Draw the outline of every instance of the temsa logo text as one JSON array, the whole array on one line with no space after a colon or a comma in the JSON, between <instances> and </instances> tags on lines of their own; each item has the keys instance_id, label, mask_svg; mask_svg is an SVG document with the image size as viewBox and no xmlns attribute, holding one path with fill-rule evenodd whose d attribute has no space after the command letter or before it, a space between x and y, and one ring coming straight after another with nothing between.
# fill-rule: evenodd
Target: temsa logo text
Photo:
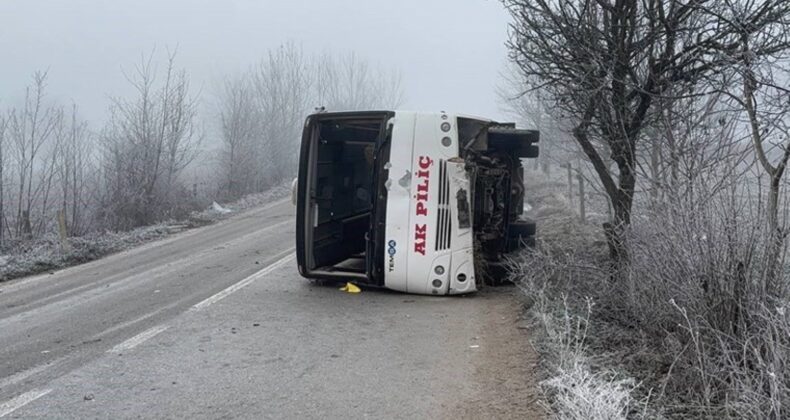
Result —
<instances>
[{"instance_id":1,"label":"temsa logo text","mask_svg":"<svg viewBox=\"0 0 790 420\"><path fill-rule=\"evenodd\" d=\"M424 156L418 158L418 169L416 173L417 182L415 198L417 202L415 212L418 219L428 216L428 206L427 206L429 194L430 169L434 162L430 157ZM417 222L415 226L414 252L425 256L427 232L427 224Z\"/></svg>"}]
</instances>

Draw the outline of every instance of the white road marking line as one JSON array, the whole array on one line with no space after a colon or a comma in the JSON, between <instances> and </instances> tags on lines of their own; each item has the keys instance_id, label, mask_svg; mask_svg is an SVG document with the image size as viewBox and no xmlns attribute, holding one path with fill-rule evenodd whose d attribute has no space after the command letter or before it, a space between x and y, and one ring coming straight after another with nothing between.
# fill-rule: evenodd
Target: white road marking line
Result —
<instances>
[{"instance_id":1,"label":"white road marking line","mask_svg":"<svg viewBox=\"0 0 790 420\"><path fill-rule=\"evenodd\" d=\"M179 304L178 300L176 302L156 310L156 311L146 314L138 318L122 323L118 324L107 329L97 334L93 335L90 339L86 340L90 342L102 339L107 336L113 333L122 329L127 328L135 324L142 322L159 314L164 311L171 309Z\"/></svg>"},{"instance_id":2,"label":"white road marking line","mask_svg":"<svg viewBox=\"0 0 790 420\"><path fill-rule=\"evenodd\" d=\"M23 381L45 370L58 364L66 358L60 358L53 361L41 364L23 371L18 372L1 380L0 381L0 390L6 389L15 384Z\"/></svg>"},{"instance_id":3,"label":"white road marking line","mask_svg":"<svg viewBox=\"0 0 790 420\"><path fill-rule=\"evenodd\" d=\"M294 259L295 255L293 253L294 249L293 248L287 251L287 255L259 271L236 283L208 298L196 304L191 308L194 310L201 310L215 303L250 284L256 280L267 275L273 271L279 268Z\"/></svg>"},{"instance_id":4,"label":"white road marking line","mask_svg":"<svg viewBox=\"0 0 790 420\"><path fill-rule=\"evenodd\" d=\"M4 390L16 384L24 381L31 377L36 375L50 368L56 367L70 357L66 355L30 368L26 370L18 372L10 376L0 379L0 390ZM86 341L93 341L118 330L143 321L154 316L163 311L176 306L177 302L169 305L154 312L143 316L137 319L115 326L96 335ZM47 354L51 352L50 350L43 350L41 354ZM162 331L158 331L147 339L157 334Z\"/></svg>"},{"instance_id":5,"label":"white road marking line","mask_svg":"<svg viewBox=\"0 0 790 420\"><path fill-rule=\"evenodd\" d=\"M32 390L8 401L0 405L0 418L1 418L38 399L48 394L53 390L50 389L43 390Z\"/></svg>"},{"instance_id":6,"label":"white road marking line","mask_svg":"<svg viewBox=\"0 0 790 420\"><path fill-rule=\"evenodd\" d=\"M44 305L25 310L5 318L0 319L0 332L7 325L19 324L20 320L29 318L42 311L59 311L63 309L53 309L54 305L65 306L68 302L79 301L75 304L84 304L90 299L95 299L108 293L118 293L138 285L131 280L139 278L147 279L172 273L183 269L188 265L192 264L207 255L216 252L213 246L191 255L187 256L125 276L126 272L116 274L110 277L119 277L101 288L97 283L90 283L47 297ZM221 244L223 247L233 245L285 225L293 225L294 220L286 220L240 236ZM60 295L71 295L62 300L56 300Z\"/></svg>"},{"instance_id":7,"label":"white road marking line","mask_svg":"<svg viewBox=\"0 0 790 420\"><path fill-rule=\"evenodd\" d=\"M169 328L167 325L161 325L149 329L119 344L107 351L109 353L121 353L130 350L146 341L147 340L159 334Z\"/></svg>"}]
</instances>

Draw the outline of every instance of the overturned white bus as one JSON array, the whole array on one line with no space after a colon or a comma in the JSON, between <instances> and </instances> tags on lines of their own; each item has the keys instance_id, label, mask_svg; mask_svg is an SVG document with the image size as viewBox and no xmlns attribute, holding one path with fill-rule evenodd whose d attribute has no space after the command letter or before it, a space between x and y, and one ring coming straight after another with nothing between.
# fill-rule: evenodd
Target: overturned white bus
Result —
<instances>
[{"instance_id":1,"label":"overturned white bus","mask_svg":"<svg viewBox=\"0 0 790 420\"><path fill-rule=\"evenodd\" d=\"M417 294L461 294L475 291L483 280L499 277L503 255L534 239L535 223L522 219L524 196L522 158L535 158L538 154L538 132L488 120L444 113L433 114L396 111L367 111L363 112L319 113L308 116L303 133L296 193L297 217L296 239L298 268L303 277L349 281Z\"/></svg>"}]
</instances>

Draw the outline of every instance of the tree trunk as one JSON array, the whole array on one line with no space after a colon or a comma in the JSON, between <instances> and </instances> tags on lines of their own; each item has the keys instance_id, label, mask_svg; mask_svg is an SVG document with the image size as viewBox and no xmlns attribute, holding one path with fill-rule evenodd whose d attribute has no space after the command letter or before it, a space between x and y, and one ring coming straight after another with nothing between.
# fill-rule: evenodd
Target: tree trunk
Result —
<instances>
[{"instance_id":1,"label":"tree trunk","mask_svg":"<svg viewBox=\"0 0 790 420\"><path fill-rule=\"evenodd\" d=\"M22 212L22 217L20 221L22 236L29 240L32 236L32 229L30 219L30 215L28 211L24 210Z\"/></svg>"},{"instance_id":2,"label":"tree trunk","mask_svg":"<svg viewBox=\"0 0 790 420\"><path fill-rule=\"evenodd\" d=\"M570 163L568 163L567 166L567 175L568 191L568 195L569 205L572 209L573 205L573 180L572 167Z\"/></svg>"},{"instance_id":3,"label":"tree trunk","mask_svg":"<svg viewBox=\"0 0 790 420\"><path fill-rule=\"evenodd\" d=\"M611 259L612 259L615 270L619 272L628 264L629 258L626 241L626 235L631 223L631 212L636 179L628 162L618 165L620 173L619 180L619 186L614 196L610 196L614 212L614 219L608 228L604 226Z\"/></svg>"},{"instance_id":4,"label":"tree trunk","mask_svg":"<svg viewBox=\"0 0 790 420\"><path fill-rule=\"evenodd\" d=\"M609 250L609 254L614 266L617 270L621 269L627 262L628 256L625 240L625 236L628 224L626 221L630 212L623 195L616 198L612 204L614 211L614 221L610 223L604 223L604 229Z\"/></svg>"},{"instance_id":5,"label":"tree trunk","mask_svg":"<svg viewBox=\"0 0 790 420\"><path fill-rule=\"evenodd\" d=\"M584 179L580 170L577 174L577 179L579 186L579 206L580 220L582 223L586 223L585 193L584 186Z\"/></svg>"},{"instance_id":6,"label":"tree trunk","mask_svg":"<svg viewBox=\"0 0 790 420\"><path fill-rule=\"evenodd\" d=\"M780 266L781 254L784 240L784 236L778 224L778 206L780 185L781 177L773 176L770 180L769 196L767 209L767 219L768 237L766 258L767 257L765 281L765 291L768 296L776 297L783 296L783 286L779 280L781 267Z\"/></svg>"},{"instance_id":7,"label":"tree trunk","mask_svg":"<svg viewBox=\"0 0 790 420\"><path fill-rule=\"evenodd\" d=\"M651 206L654 207L659 203L659 192L663 187L660 177L661 179L662 168L660 156L661 148L660 141L655 135L651 135L651 140L650 165L651 187L650 192Z\"/></svg>"},{"instance_id":8,"label":"tree trunk","mask_svg":"<svg viewBox=\"0 0 790 420\"><path fill-rule=\"evenodd\" d=\"M236 198L236 191L235 180L236 176L235 171L236 167L235 164L236 154L236 150L235 144L237 140L235 138L230 145L230 153L228 175L228 190L230 198Z\"/></svg>"}]
</instances>

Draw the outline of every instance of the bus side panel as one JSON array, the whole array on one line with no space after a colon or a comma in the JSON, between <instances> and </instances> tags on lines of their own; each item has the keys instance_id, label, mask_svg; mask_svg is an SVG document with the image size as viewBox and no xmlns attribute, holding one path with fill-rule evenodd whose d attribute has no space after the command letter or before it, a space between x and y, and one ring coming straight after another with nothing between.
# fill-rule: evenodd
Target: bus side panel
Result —
<instances>
[{"instance_id":1,"label":"bus side panel","mask_svg":"<svg viewBox=\"0 0 790 420\"><path fill-rule=\"evenodd\" d=\"M431 294L431 283L432 267L435 263L446 259L439 257L435 249L436 243L436 221L437 209L439 164L440 128L440 120L437 115L425 114L415 116L414 143L413 157L411 162L413 174L410 188L412 197L409 213L413 220L409 228L410 245L408 250L410 275L408 288L411 293Z\"/></svg>"},{"instance_id":2,"label":"bus side panel","mask_svg":"<svg viewBox=\"0 0 790 420\"><path fill-rule=\"evenodd\" d=\"M390 153L390 163L387 198L385 241L386 248L384 268L385 287L399 291L408 292L408 264L409 248L411 244L410 235L411 209L412 155L414 141L414 116L410 113L396 113L395 117L390 120L393 124Z\"/></svg>"},{"instance_id":3,"label":"bus side panel","mask_svg":"<svg viewBox=\"0 0 790 420\"><path fill-rule=\"evenodd\" d=\"M444 241L445 247L436 246L439 239L440 224L452 223L445 214L443 218L439 217L441 179L443 162L458 156L457 129L454 118L450 118L445 114L420 114L415 118L414 141L414 150L411 164L414 172L411 184L412 201L410 211L413 221L410 226L411 245L409 251L409 292L427 294L447 294L449 287L447 279L449 268L453 263L451 259L452 248ZM438 275L435 271L437 265L442 265L445 270L444 275ZM449 145L443 145L441 140L445 137L450 138ZM449 126L446 132L441 128L444 123ZM449 198L443 188L445 199ZM434 286L434 280L440 281ZM427 196L424 194L427 185ZM446 203L443 210L447 209Z\"/></svg>"},{"instance_id":4,"label":"bus side panel","mask_svg":"<svg viewBox=\"0 0 790 420\"><path fill-rule=\"evenodd\" d=\"M386 232L387 251L385 277L385 287L411 293L440 295L473 292L475 288L473 237L471 218L471 189L463 161L459 161L458 134L456 119L444 114L395 113L390 161ZM459 219L459 193L462 189L463 217ZM457 280L459 274L463 274L461 282Z\"/></svg>"}]
</instances>

